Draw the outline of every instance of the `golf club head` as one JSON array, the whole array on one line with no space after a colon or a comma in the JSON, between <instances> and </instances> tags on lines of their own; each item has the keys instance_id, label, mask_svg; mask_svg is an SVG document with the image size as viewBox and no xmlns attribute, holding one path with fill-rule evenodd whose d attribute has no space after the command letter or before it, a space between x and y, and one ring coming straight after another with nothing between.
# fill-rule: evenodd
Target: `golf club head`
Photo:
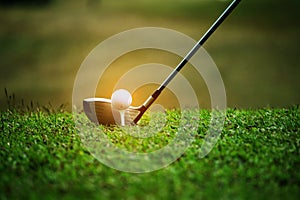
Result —
<instances>
[{"instance_id":1,"label":"golf club head","mask_svg":"<svg viewBox=\"0 0 300 200\"><path fill-rule=\"evenodd\" d=\"M111 101L110 99L102 98L87 98L83 100L83 108L86 115L92 122L97 123L104 125L120 125L121 123L121 116L118 110L112 108ZM135 107L131 106L125 110L125 125L133 125L134 123L133 121L140 112L139 107Z\"/></svg>"}]
</instances>

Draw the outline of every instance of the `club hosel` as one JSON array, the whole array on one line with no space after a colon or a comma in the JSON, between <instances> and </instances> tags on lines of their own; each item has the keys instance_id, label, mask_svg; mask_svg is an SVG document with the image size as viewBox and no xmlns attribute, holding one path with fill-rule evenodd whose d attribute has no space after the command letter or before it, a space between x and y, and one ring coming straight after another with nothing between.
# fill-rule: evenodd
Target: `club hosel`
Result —
<instances>
[{"instance_id":1,"label":"club hosel","mask_svg":"<svg viewBox=\"0 0 300 200\"><path fill-rule=\"evenodd\" d=\"M133 120L133 124L137 124L137 123L143 115L145 111L149 108L158 97L160 94L162 90L163 89L159 90L161 89L157 89L143 104L140 108L140 112L141 111L137 117Z\"/></svg>"},{"instance_id":2,"label":"club hosel","mask_svg":"<svg viewBox=\"0 0 300 200\"><path fill-rule=\"evenodd\" d=\"M143 107L146 109L148 109L157 98L160 94L162 92L159 90L157 90L144 102Z\"/></svg>"}]
</instances>

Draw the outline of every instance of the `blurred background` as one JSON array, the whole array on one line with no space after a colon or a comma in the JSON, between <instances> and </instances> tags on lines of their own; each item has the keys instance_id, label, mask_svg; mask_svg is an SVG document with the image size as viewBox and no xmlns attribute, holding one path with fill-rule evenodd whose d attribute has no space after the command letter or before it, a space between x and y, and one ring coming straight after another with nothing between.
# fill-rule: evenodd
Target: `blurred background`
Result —
<instances>
[{"instance_id":1,"label":"blurred background","mask_svg":"<svg viewBox=\"0 0 300 200\"><path fill-rule=\"evenodd\" d=\"M67 105L67 109L71 109L72 90L77 71L85 58L94 47L112 35L137 27L162 27L176 30L198 40L227 6L231 2L226 0L84 0L0 0L0 109L7 109L6 89L10 95L14 94L17 100L23 99L25 103L37 102L41 105L50 104L54 106ZM229 107L246 108L255 108L268 106L275 107L285 107L300 103L299 73L300 69L298 62L300 47L300 29L299 16L300 1L296 0L243 0L237 8L217 31L212 36L204 46L214 60L220 71L225 85Z\"/></svg>"}]
</instances>

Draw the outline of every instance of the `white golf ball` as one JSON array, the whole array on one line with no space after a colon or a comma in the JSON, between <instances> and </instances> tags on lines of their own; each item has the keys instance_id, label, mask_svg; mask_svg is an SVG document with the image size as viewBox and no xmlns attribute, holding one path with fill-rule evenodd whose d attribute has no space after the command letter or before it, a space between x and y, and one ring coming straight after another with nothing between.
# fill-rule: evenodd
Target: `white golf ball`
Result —
<instances>
[{"instance_id":1,"label":"white golf ball","mask_svg":"<svg viewBox=\"0 0 300 200\"><path fill-rule=\"evenodd\" d=\"M112 94L111 99L112 107L118 110L124 110L128 108L131 104L132 103L132 99L131 95L127 90L123 89L118 89Z\"/></svg>"}]
</instances>

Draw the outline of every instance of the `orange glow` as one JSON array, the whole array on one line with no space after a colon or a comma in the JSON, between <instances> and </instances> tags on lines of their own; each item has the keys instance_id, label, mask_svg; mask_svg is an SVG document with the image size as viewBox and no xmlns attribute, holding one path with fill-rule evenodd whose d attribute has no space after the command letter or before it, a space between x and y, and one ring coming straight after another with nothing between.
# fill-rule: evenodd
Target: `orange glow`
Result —
<instances>
[{"instance_id":1,"label":"orange glow","mask_svg":"<svg viewBox=\"0 0 300 200\"><path fill-rule=\"evenodd\" d=\"M148 49L143 49L130 52L120 57L111 63L99 80L96 91L95 96L103 98L110 98L116 85L120 78L130 70L138 66L148 63L159 63L174 68L180 62L182 58L178 56L171 53L160 50ZM200 107L209 108L210 104L210 98L205 84L202 78L195 70L191 64L187 64L186 68L181 71L182 75L188 80L195 91L199 102ZM132 96L132 106L136 106L140 105L158 88L158 84L151 83L144 85L133 85L142 80L146 78L138 75L133 77L132 78L131 83L125 83L119 87L124 89L129 90L129 88L135 88L135 91L130 91ZM157 100L156 100L155 104L160 104L167 108L179 108L179 101L174 93L170 90L167 87L161 94ZM148 77L156 76L161 72L159 71L153 71L153 74L149 74ZM171 82L177 84L179 88L182 84L175 79ZM160 81L162 82L167 76Z\"/></svg>"}]
</instances>

